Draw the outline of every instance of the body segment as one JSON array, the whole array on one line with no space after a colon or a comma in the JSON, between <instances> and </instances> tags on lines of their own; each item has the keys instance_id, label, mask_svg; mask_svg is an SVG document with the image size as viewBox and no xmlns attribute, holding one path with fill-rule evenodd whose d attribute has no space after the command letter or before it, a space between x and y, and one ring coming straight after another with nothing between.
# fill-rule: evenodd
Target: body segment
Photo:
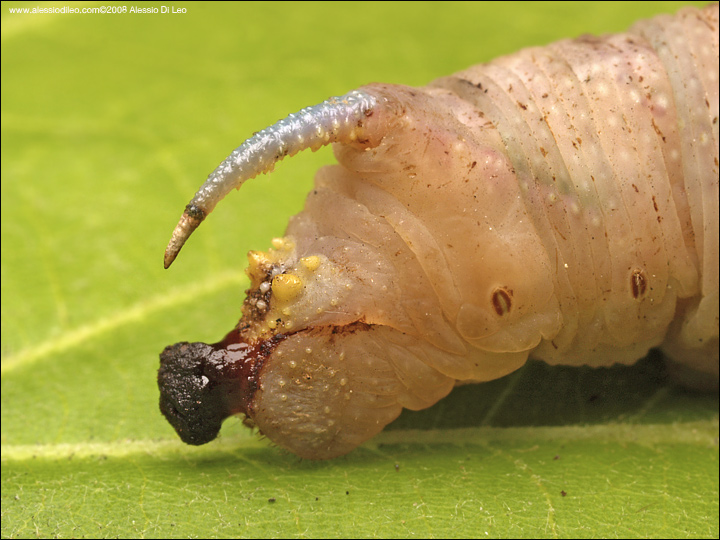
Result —
<instances>
[{"instance_id":1,"label":"body segment","mask_svg":"<svg viewBox=\"0 0 720 540\"><path fill-rule=\"evenodd\" d=\"M531 356L556 364L601 366L635 361L656 345L703 384L718 386L718 9L715 5L638 23L626 34L564 41L543 48L529 49L436 81L421 89L376 83L304 111L300 118L263 131L234 152L209 178L188 207L165 254L168 267L187 238L226 192L296 150L334 141L338 164L321 170L303 211L291 219L286 234L268 253L250 252L248 273L251 283L240 323L217 345L177 344L161 354L161 408L186 442L197 444L214 437L225 415L241 412L274 442L306 458L327 458L346 453L390 423L404 408L425 409L447 394L457 382L492 380L516 370Z\"/></svg>"}]
</instances>

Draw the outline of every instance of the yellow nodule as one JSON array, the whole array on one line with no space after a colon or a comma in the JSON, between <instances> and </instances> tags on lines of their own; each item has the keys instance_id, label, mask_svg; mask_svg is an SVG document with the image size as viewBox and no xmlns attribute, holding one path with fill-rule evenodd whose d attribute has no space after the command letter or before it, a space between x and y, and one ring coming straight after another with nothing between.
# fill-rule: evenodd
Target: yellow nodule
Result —
<instances>
[{"instance_id":1,"label":"yellow nodule","mask_svg":"<svg viewBox=\"0 0 720 540\"><path fill-rule=\"evenodd\" d=\"M263 267L268 265L270 261L268 257L264 252L256 251L248 251L248 260L249 264L246 270L247 274L251 276L261 274Z\"/></svg>"},{"instance_id":2,"label":"yellow nodule","mask_svg":"<svg viewBox=\"0 0 720 540\"><path fill-rule=\"evenodd\" d=\"M300 261L307 270L314 271L319 267L321 262L319 256L309 256L301 258Z\"/></svg>"},{"instance_id":3,"label":"yellow nodule","mask_svg":"<svg viewBox=\"0 0 720 540\"><path fill-rule=\"evenodd\" d=\"M294 243L287 237L276 237L271 240L271 243L274 249L280 251L291 251L294 247Z\"/></svg>"},{"instance_id":4,"label":"yellow nodule","mask_svg":"<svg viewBox=\"0 0 720 540\"><path fill-rule=\"evenodd\" d=\"M272 281L272 290L273 298L281 302L286 302L291 300L297 296L302 292L303 284L300 278L292 274L281 274L274 277Z\"/></svg>"}]
</instances>

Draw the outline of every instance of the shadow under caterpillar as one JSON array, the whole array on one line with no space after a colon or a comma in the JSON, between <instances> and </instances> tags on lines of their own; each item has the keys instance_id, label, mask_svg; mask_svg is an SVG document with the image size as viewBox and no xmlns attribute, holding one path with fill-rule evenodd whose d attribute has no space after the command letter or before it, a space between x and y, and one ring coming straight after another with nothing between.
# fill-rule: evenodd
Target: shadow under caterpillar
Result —
<instances>
[{"instance_id":1,"label":"shadow under caterpillar","mask_svg":"<svg viewBox=\"0 0 720 540\"><path fill-rule=\"evenodd\" d=\"M657 346L668 356L678 377L693 386L718 387L718 4L637 22L627 33L562 41L540 48L531 48L438 80L421 89L374 83L296 113L251 137L218 166L185 209L164 255L167 269L189 236L228 192L297 151L333 143L339 164L320 170L303 211L291 219L284 238L275 239L269 252L249 252L249 287L238 325L217 345L181 342L163 350L158 378L161 410L185 443L202 444L215 438L225 417L238 413L275 443L303 457L317 460L345 454L383 429L405 409L425 409L449 393L456 383L493 380L516 370L530 357L554 364L602 366L633 363Z\"/></svg>"}]
</instances>

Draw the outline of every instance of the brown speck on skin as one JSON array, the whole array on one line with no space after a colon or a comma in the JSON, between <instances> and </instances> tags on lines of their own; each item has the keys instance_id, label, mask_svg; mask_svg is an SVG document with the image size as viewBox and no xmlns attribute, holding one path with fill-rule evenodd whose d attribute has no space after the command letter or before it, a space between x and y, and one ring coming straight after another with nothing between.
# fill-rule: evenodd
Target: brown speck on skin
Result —
<instances>
[{"instance_id":1,"label":"brown speck on skin","mask_svg":"<svg viewBox=\"0 0 720 540\"><path fill-rule=\"evenodd\" d=\"M655 122L654 117L651 121L654 130L659 137L661 137L664 143L666 140L665 136L664 136L659 127Z\"/></svg>"},{"instance_id":2,"label":"brown speck on skin","mask_svg":"<svg viewBox=\"0 0 720 540\"><path fill-rule=\"evenodd\" d=\"M643 298L646 292L647 288L647 281L644 273L642 269L637 269L632 272L631 278L631 286L632 294L634 298L639 300Z\"/></svg>"}]
</instances>

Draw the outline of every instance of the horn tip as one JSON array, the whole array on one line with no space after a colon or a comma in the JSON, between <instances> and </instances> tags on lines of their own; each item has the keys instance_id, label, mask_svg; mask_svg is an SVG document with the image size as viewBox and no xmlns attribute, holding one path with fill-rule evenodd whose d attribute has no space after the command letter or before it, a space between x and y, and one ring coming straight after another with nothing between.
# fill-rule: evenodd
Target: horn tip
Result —
<instances>
[{"instance_id":1,"label":"horn tip","mask_svg":"<svg viewBox=\"0 0 720 540\"><path fill-rule=\"evenodd\" d=\"M190 236L203 220L205 216L205 211L194 205L188 205L185 210L174 230L165 251L164 258L164 268L167 269L171 266L185 243Z\"/></svg>"}]
</instances>

